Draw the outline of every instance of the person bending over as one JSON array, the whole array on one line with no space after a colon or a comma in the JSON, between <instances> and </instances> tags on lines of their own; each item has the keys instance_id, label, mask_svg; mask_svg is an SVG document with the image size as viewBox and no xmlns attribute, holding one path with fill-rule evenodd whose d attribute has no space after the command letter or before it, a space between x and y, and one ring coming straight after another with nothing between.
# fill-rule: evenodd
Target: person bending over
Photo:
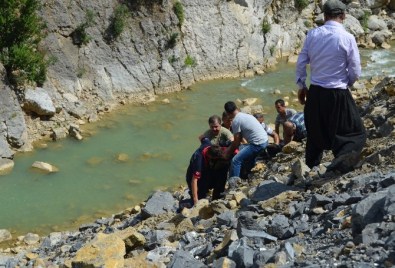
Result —
<instances>
[{"instance_id":1,"label":"person bending over","mask_svg":"<svg viewBox=\"0 0 395 268\"><path fill-rule=\"evenodd\" d=\"M219 199L224 191L226 182L229 165L229 161L225 157L225 147L221 147L217 145L212 145L208 138L203 137L199 148L195 151L191 157L186 176L186 180L193 203L195 205L199 199L206 198L209 190L213 188L212 200Z\"/></svg>"}]
</instances>

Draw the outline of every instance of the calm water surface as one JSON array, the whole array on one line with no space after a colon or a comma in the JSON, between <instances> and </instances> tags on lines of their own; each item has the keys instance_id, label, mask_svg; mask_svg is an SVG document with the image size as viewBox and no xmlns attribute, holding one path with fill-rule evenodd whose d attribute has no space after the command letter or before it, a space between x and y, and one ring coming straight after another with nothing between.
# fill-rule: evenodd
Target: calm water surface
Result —
<instances>
[{"instance_id":1,"label":"calm water surface","mask_svg":"<svg viewBox=\"0 0 395 268\"><path fill-rule=\"evenodd\" d=\"M47 147L30 153L16 155L14 171L10 174L0 177L0 229L5 228L11 230L15 235L33 232L44 234L55 231L75 228L84 223L88 223L99 217L107 217L124 209L135 205L144 200L156 189L168 189L181 185L185 185L184 176L191 154L199 144L197 136L207 129L207 118L213 114L221 115L225 101L256 97L266 112L266 122L273 122L275 117L274 102L277 98L289 96L290 106L298 110L303 109L294 101L294 65L280 63L277 68L262 76L246 79L221 80L199 83L190 90L157 97L158 101L147 106L128 105L105 117L100 122L82 127L86 134L84 141L76 141L70 138L57 142L49 142ZM385 73L393 73L395 53L393 48L391 51L361 51L364 58L364 76L370 76ZM58 167L60 172L52 174L42 174L30 169L33 161L42 161L50 163ZM126 161L118 161L119 154L127 155ZM160 101L166 97L171 103L165 104ZM272 94L276 89L281 91L280 95Z\"/></svg>"}]
</instances>

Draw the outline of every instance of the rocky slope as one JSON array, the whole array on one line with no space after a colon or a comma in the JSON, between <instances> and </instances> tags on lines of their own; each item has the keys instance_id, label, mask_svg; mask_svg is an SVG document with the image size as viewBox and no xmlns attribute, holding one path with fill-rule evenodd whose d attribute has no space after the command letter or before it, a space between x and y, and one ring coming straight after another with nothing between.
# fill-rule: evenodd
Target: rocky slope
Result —
<instances>
[{"instance_id":1,"label":"rocky slope","mask_svg":"<svg viewBox=\"0 0 395 268\"><path fill-rule=\"evenodd\" d=\"M81 123L98 120L101 114L108 112L117 105L131 101L146 102L154 100L156 95L184 89L197 81L227 77L249 76L263 73L266 67L277 63L276 59L282 57L294 61L308 29L323 22L321 11L321 1L313 1L302 10L296 9L294 1L218 0L194 0L182 1L184 19L181 25L174 11L174 2L169 0L129 1L127 15L123 18L126 25L117 38L108 38L120 1L76 1L54 0L44 2L40 14L46 23L48 35L41 46L53 63L49 66L47 82L40 88L28 87L22 92L14 93L7 83L4 71L0 63L0 99L2 103L0 115L0 158L12 159L15 151L32 150L32 141L44 138L58 139L69 135L70 125L73 129ZM392 33L395 29L394 0L377 1L347 1L348 11L345 27L356 36L359 44L365 47L388 47L387 41L392 38ZM86 39L81 42L81 29Z\"/></svg>"},{"instance_id":2,"label":"rocky slope","mask_svg":"<svg viewBox=\"0 0 395 268\"><path fill-rule=\"evenodd\" d=\"M160 191L156 192L143 203L107 218L98 219L94 222L80 226L78 230L52 233L45 237L30 233L20 237L0 253L0 266L13 267L218 267L394 267L395 261L395 78L386 78L379 81L366 82L366 88L353 89L369 136L361 158L354 171L341 175L322 176L333 157L330 153L326 153L322 164L311 171L303 162L304 144L291 143L284 148L283 152L271 159L260 159L247 180L228 186L223 199L210 202L206 199L200 200L196 206L190 209L179 206L189 197L185 189L180 189L172 193ZM6 230L0 230L0 238L4 240L12 238Z\"/></svg>"}]
</instances>

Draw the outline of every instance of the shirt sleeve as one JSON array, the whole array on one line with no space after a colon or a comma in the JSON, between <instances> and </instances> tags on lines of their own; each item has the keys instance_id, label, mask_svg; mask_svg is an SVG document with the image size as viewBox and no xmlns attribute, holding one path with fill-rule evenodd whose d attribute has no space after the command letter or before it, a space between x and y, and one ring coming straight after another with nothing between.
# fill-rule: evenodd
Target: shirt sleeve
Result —
<instances>
[{"instance_id":1,"label":"shirt sleeve","mask_svg":"<svg viewBox=\"0 0 395 268\"><path fill-rule=\"evenodd\" d=\"M358 48L354 37L352 35L351 40L350 48L347 54L347 59L348 67L347 65L349 81L347 85L351 86L358 80L361 74L361 69L360 56Z\"/></svg>"},{"instance_id":2,"label":"shirt sleeve","mask_svg":"<svg viewBox=\"0 0 395 268\"><path fill-rule=\"evenodd\" d=\"M306 68L308 63L310 63L310 59L308 53L309 41L310 43L309 33L308 33L301 52L299 54L296 66L296 83L300 89L302 88L306 88L306 84L307 72Z\"/></svg>"}]
</instances>

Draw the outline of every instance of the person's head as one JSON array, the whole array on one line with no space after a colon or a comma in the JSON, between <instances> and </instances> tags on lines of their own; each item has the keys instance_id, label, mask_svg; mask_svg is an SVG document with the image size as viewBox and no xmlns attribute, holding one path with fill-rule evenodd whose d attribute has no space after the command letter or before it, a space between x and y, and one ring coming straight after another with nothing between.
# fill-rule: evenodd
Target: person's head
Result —
<instances>
[{"instance_id":1,"label":"person's head","mask_svg":"<svg viewBox=\"0 0 395 268\"><path fill-rule=\"evenodd\" d=\"M211 146L210 146L207 152L208 159L208 163L209 167L213 169L217 169L222 167L227 164L228 161L227 160L225 156L225 151L218 145L213 145Z\"/></svg>"},{"instance_id":2,"label":"person's head","mask_svg":"<svg viewBox=\"0 0 395 268\"><path fill-rule=\"evenodd\" d=\"M222 126L223 126L228 129L230 129L232 121L232 117L231 119L230 117L225 110L222 114L222 123L223 121Z\"/></svg>"},{"instance_id":3,"label":"person's head","mask_svg":"<svg viewBox=\"0 0 395 268\"><path fill-rule=\"evenodd\" d=\"M238 110L237 106L233 101L229 101L225 103L224 108L224 109L226 112L230 117L230 118L234 118L234 117L236 114Z\"/></svg>"},{"instance_id":4,"label":"person's head","mask_svg":"<svg viewBox=\"0 0 395 268\"><path fill-rule=\"evenodd\" d=\"M253 116L261 123L265 122L264 121L264 115L261 113L254 113Z\"/></svg>"},{"instance_id":5,"label":"person's head","mask_svg":"<svg viewBox=\"0 0 395 268\"><path fill-rule=\"evenodd\" d=\"M285 114L285 109L286 109L284 100L282 99L277 99L275 102L275 107L278 113L281 114Z\"/></svg>"},{"instance_id":6,"label":"person's head","mask_svg":"<svg viewBox=\"0 0 395 268\"><path fill-rule=\"evenodd\" d=\"M346 5L339 0L327 0L323 6L324 18L325 16L325 21L332 20L341 21L345 19L345 15Z\"/></svg>"},{"instance_id":7,"label":"person's head","mask_svg":"<svg viewBox=\"0 0 395 268\"><path fill-rule=\"evenodd\" d=\"M221 118L217 115L213 115L209 117L208 122L210 129L214 134L218 134L220 132L221 126Z\"/></svg>"}]
</instances>

